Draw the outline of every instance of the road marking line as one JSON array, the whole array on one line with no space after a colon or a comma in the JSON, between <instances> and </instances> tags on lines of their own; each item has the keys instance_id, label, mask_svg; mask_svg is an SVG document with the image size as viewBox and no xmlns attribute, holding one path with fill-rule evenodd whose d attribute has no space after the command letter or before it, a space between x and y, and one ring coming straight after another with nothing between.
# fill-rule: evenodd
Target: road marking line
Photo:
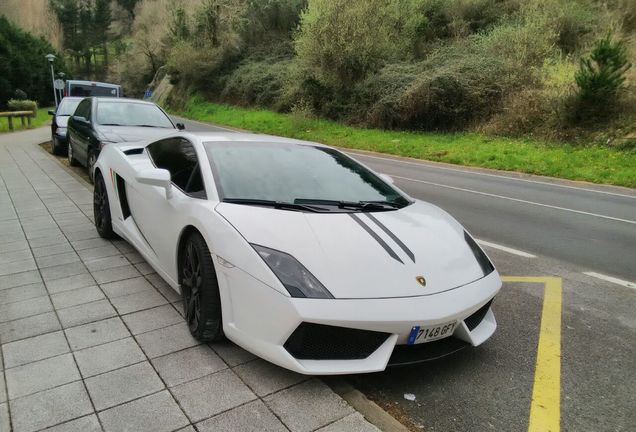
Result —
<instances>
[{"instance_id":1,"label":"road marking line","mask_svg":"<svg viewBox=\"0 0 636 432\"><path fill-rule=\"evenodd\" d=\"M401 159L375 156L367 154L363 152L351 151L349 153L369 158L390 161L412 165L429 167L435 169L464 173L479 175L483 176L499 178L517 181L540 184L544 185L584 191L609 195L627 198L636 199L636 196L612 192L574 186L560 184L543 181L519 178L470 170L463 170L458 168L454 168L442 166L438 166L433 162L424 160L418 161L406 161Z\"/></svg>"},{"instance_id":2,"label":"road marking line","mask_svg":"<svg viewBox=\"0 0 636 432\"><path fill-rule=\"evenodd\" d=\"M502 280L506 282L544 283L544 293L533 388L528 428L528 432L558 432L560 428L560 377L561 355L561 325L562 303L562 279L557 277L531 277L503 276Z\"/></svg>"},{"instance_id":3,"label":"road marking line","mask_svg":"<svg viewBox=\"0 0 636 432\"><path fill-rule=\"evenodd\" d=\"M484 246L503 251L519 256L527 258L536 258L536 256L532 254L522 251L493 243L478 239L475 239L477 243Z\"/></svg>"},{"instance_id":4,"label":"road marking line","mask_svg":"<svg viewBox=\"0 0 636 432\"><path fill-rule=\"evenodd\" d=\"M590 216L632 224L636 224L636 221L624 219L593 213L567 208L525 200L484 192L463 188L441 184L427 181L392 175L393 178L410 181L427 184L440 187L486 196L508 200L542 207L571 212L588 216Z\"/></svg>"},{"instance_id":5,"label":"road marking line","mask_svg":"<svg viewBox=\"0 0 636 432\"><path fill-rule=\"evenodd\" d=\"M609 282L633 289L636 289L636 283L631 282L610 276L594 272L584 272L585 275L589 276Z\"/></svg>"}]
</instances>

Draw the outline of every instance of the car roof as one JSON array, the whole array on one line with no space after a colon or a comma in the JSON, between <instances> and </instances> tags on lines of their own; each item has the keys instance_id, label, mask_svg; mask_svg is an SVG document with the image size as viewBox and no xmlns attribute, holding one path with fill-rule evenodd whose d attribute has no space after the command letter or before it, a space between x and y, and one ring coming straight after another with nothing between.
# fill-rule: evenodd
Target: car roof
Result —
<instances>
[{"instance_id":1,"label":"car roof","mask_svg":"<svg viewBox=\"0 0 636 432\"><path fill-rule=\"evenodd\" d=\"M60 101L60 102L66 100L81 100L85 99L85 97L71 96L64 96Z\"/></svg>"},{"instance_id":2,"label":"car roof","mask_svg":"<svg viewBox=\"0 0 636 432\"><path fill-rule=\"evenodd\" d=\"M118 84L109 83L103 82L93 81L83 80L66 80L67 85L68 84L91 84L116 87L122 87Z\"/></svg>"},{"instance_id":3,"label":"car roof","mask_svg":"<svg viewBox=\"0 0 636 432\"><path fill-rule=\"evenodd\" d=\"M222 132L191 132L181 133L185 136L190 136L199 140L202 142L242 142L265 143L279 143L329 148L329 146L313 142L262 134L235 132L229 130Z\"/></svg>"}]
</instances>

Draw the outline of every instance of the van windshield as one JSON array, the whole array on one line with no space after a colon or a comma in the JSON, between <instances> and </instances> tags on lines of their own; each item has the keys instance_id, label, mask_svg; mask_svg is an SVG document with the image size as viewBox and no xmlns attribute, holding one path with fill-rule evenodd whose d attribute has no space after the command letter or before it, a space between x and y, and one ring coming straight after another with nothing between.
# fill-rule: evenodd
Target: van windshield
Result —
<instances>
[{"instance_id":1,"label":"van windshield","mask_svg":"<svg viewBox=\"0 0 636 432\"><path fill-rule=\"evenodd\" d=\"M99 84L91 85L93 84L70 84L70 92L69 96L85 97L94 96L106 96L117 97L118 95L117 87L99 85Z\"/></svg>"}]
</instances>

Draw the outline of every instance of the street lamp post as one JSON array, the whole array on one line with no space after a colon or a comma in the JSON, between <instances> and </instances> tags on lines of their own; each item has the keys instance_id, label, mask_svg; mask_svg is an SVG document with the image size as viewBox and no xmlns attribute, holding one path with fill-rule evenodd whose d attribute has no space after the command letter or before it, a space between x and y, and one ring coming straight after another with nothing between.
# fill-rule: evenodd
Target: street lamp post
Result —
<instances>
[{"instance_id":1,"label":"street lamp post","mask_svg":"<svg viewBox=\"0 0 636 432\"><path fill-rule=\"evenodd\" d=\"M55 88L55 83L54 85L55 78L53 64L54 59L55 60L56 56L52 54L48 54L44 57L49 61L51 70L52 83L54 95L55 104L56 108L58 107L58 103L57 92Z\"/></svg>"}]
</instances>

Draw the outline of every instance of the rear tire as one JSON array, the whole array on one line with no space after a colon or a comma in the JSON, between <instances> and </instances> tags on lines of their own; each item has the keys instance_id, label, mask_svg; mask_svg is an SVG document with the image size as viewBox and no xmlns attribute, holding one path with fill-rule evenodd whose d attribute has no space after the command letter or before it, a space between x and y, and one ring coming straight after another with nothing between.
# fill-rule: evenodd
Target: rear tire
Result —
<instances>
[{"instance_id":1,"label":"rear tire","mask_svg":"<svg viewBox=\"0 0 636 432\"><path fill-rule=\"evenodd\" d=\"M102 238L109 239L115 238L116 236L112 228L112 223L107 191L104 180L100 172L98 173L96 178L94 190L94 215L95 225L98 233Z\"/></svg>"},{"instance_id":2,"label":"rear tire","mask_svg":"<svg viewBox=\"0 0 636 432\"><path fill-rule=\"evenodd\" d=\"M75 158L73 154L73 150L70 142L69 140L67 154L68 161L70 166L79 166L79 164L77 160Z\"/></svg>"},{"instance_id":3,"label":"rear tire","mask_svg":"<svg viewBox=\"0 0 636 432\"><path fill-rule=\"evenodd\" d=\"M184 248L180 256L179 273L186 322L193 337L202 342L218 341L224 339L222 320L221 302L217 277L211 255L204 238L196 231L186 240Z\"/></svg>"}]
</instances>

